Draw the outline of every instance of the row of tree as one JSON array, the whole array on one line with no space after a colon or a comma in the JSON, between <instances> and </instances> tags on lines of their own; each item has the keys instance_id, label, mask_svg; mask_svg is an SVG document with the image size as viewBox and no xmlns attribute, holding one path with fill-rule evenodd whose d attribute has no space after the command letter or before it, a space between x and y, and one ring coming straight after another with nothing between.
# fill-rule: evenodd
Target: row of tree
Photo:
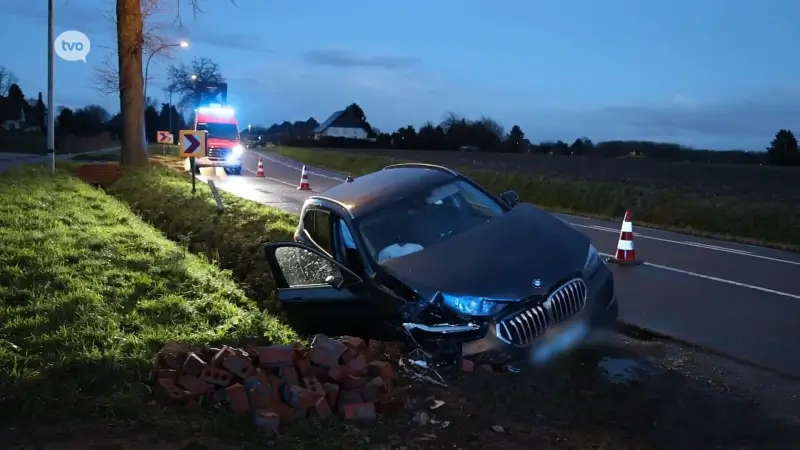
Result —
<instances>
[{"instance_id":1,"label":"row of tree","mask_svg":"<svg viewBox=\"0 0 800 450\"><path fill-rule=\"evenodd\" d=\"M269 136L287 144L305 146L390 148L413 150L439 150L511 153L533 153L567 155L582 155L614 158L627 157L643 157L653 159L677 161L749 164L800 165L800 153L797 142L790 130L780 130L766 152L746 151L725 151L694 149L679 144L647 141L607 141L595 143L587 137L580 137L570 143L563 141L532 143L518 124L507 131L496 121L485 116L473 121L450 112L439 124L428 122L419 128L409 125L387 134L373 129L374 138L369 141L318 136L311 136L307 131L306 122L275 124L269 130L279 130L278 136ZM363 110L354 104L362 114ZM368 123L363 115L363 123Z\"/></svg>"}]
</instances>

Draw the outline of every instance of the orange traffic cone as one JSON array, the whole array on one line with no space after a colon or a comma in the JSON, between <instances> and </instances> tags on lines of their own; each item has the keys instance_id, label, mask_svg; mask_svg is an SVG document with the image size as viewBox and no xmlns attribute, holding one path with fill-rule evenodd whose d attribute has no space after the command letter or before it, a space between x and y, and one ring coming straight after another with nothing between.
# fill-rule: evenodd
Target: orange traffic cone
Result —
<instances>
[{"instance_id":1,"label":"orange traffic cone","mask_svg":"<svg viewBox=\"0 0 800 450\"><path fill-rule=\"evenodd\" d=\"M618 264L629 265L637 265L642 263L642 261L636 259L636 256L634 244L634 236L632 220L632 214L631 210L626 210L622 225L616 253L614 257L609 259L609 262Z\"/></svg>"},{"instance_id":2,"label":"orange traffic cone","mask_svg":"<svg viewBox=\"0 0 800 450\"><path fill-rule=\"evenodd\" d=\"M264 171L263 162L261 157L259 157L257 168L256 176L259 177L263 177L265 176Z\"/></svg>"},{"instance_id":3,"label":"orange traffic cone","mask_svg":"<svg viewBox=\"0 0 800 450\"><path fill-rule=\"evenodd\" d=\"M302 168L300 185L298 186L297 190L311 191L309 190L311 190L306 169L306 168L305 164Z\"/></svg>"}]
</instances>

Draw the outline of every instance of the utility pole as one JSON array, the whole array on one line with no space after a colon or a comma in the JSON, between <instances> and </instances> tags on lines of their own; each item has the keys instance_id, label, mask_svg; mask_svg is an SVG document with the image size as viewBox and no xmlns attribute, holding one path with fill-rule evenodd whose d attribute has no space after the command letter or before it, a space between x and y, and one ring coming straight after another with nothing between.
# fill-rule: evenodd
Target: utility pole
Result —
<instances>
[{"instance_id":1,"label":"utility pole","mask_svg":"<svg viewBox=\"0 0 800 450\"><path fill-rule=\"evenodd\" d=\"M54 92L54 21L54 0L48 0L48 86L47 125L47 141L48 155L50 158L50 165L51 173L55 173L55 115Z\"/></svg>"}]
</instances>

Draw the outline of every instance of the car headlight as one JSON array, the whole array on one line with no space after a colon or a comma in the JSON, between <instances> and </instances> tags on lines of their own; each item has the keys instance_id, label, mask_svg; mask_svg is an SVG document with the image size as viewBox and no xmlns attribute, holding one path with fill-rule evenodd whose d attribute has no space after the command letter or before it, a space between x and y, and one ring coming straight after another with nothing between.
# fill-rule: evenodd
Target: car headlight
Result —
<instances>
[{"instance_id":1,"label":"car headlight","mask_svg":"<svg viewBox=\"0 0 800 450\"><path fill-rule=\"evenodd\" d=\"M504 305L503 303L490 301L484 298L472 296L461 296L445 294L440 294L444 304L462 314L472 316L485 316L490 315L500 310Z\"/></svg>"},{"instance_id":2,"label":"car headlight","mask_svg":"<svg viewBox=\"0 0 800 450\"><path fill-rule=\"evenodd\" d=\"M234 155L241 155L244 151L243 145L237 144L232 149Z\"/></svg>"},{"instance_id":3,"label":"car headlight","mask_svg":"<svg viewBox=\"0 0 800 450\"><path fill-rule=\"evenodd\" d=\"M594 246L590 244L589 247L588 252L583 270L583 274L585 278L591 277L597 270L603 262L599 255L597 250Z\"/></svg>"}]
</instances>

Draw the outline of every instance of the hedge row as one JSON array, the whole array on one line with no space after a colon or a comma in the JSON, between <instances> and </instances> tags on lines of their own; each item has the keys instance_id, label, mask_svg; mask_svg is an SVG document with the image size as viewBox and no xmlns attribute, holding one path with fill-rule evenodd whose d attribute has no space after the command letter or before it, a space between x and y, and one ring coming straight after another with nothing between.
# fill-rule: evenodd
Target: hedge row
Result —
<instances>
[{"instance_id":1,"label":"hedge row","mask_svg":"<svg viewBox=\"0 0 800 450\"><path fill-rule=\"evenodd\" d=\"M719 238L782 248L796 251L800 250L800 205L772 202L748 202L728 197L691 195L676 190L656 189L597 182L584 182L528 176L511 173L456 167L460 171L497 194L512 189L524 200L554 211L611 219L621 218L626 208L633 209L638 224L702 235L712 235ZM365 155L357 155L300 148L277 147L277 152L302 162L356 176L379 170L387 165L403 161L394 158Z\"/></svg>"}]
</instances>

